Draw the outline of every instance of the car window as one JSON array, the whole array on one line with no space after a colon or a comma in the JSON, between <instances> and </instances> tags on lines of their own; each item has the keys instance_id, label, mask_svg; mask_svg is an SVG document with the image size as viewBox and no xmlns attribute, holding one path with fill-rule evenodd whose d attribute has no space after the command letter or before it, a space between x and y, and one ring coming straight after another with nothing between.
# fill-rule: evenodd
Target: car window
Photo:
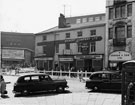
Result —
<instances>
[{"instance_id":1,"label":"car window","mask_svg":"<svg viewBox=\"0 0 135 105\"><path fill-rule=\"evenodd\" d=\"M48 81L52 79L47 75L40 75L39 77L40 81Z\"/></svg>"},{"instance_id":2,"label":"car window","mask_svg":"<svg viewBox=\"0 0 135 105\"><path fill-rule=\"evenodd\" d=\"M39 81L39 76L31 76L31 81Z\"/></svg>"},{"instance_id":3,"label":"car window","mask_svg":"<svg viewBox=\"0 0 135 105\"><path fill-rule=\"evenodd\" d=\"M112 74L111 76L112 80L119 80L117 79L121 80L122 76L121 78L121 74L117 73L119 74Z\"/></svg>"},{"instance_id":4,"label":"car window","mask_svg":"<svg viewBox=\"0 0 135 105\"><path fill-rule=\"evenodd\" d=\"M104 74L106 73L102 74L102 79L109 79L110 78L110 74Z\"/></svg>"},{"instance_id":5,"label":"car window","mask_svg":"<svg viewBox=\"0 0 135 105\"><path fill-rule=\"evenodd\" d=\"M100 75L102 74L94 74L90 76L90 79L95 80L100 80L102 76Z\"/></svg>"},{"instance_id":6,"label":"car window","mask_svg":"<svg viewBox=\"0 0 135 105\"><path fill-rule=\"evenodd\" d=\"M23 82L29 82L30 81L30 77L24 77Z\"/></svg>"}]
</instances>

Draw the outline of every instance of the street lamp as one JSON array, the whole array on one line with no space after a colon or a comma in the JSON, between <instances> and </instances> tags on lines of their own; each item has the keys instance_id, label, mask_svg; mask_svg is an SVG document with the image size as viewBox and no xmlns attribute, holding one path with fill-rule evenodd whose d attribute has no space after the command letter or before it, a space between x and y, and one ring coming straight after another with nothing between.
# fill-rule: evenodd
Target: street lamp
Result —
<instances>
[{"instance_id":1,"label":"street lamp","mask_svg":"<svg viewBox=\"0 0 135 105\"><path fill-rule=\"evenodd\" d=\"M1 40L1 31L0 33L0 76L2 73L2 54L1 43L2 43Z\"/></svg>"}]
</instances>

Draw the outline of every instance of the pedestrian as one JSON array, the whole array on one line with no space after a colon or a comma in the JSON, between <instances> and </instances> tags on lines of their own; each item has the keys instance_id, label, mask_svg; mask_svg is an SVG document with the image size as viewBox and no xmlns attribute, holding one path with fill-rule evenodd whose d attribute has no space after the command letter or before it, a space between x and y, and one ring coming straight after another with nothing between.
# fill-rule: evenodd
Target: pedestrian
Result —
<instances>
[{"instance_id":1,"label":"pedestrian","mask_svg":"<svg viewBox=\"0 0 135 105\"><path fill-rule=\"evenodd\" d=\"M2 75L0 75L0 89L1 97L6 97L5 93L6 94L7 94L6 85L6 84Z\"/></svg>"},{"instance_id":2,"label":"pedestrian","mask_svg":"<svg viewBox=\"0 0 135 105\"><path fill-rule=\"evenodd\" d=\"M79 75L80 83L83 79L83 72L81 68L80 71Z\"/></svg>"}]
</instances>

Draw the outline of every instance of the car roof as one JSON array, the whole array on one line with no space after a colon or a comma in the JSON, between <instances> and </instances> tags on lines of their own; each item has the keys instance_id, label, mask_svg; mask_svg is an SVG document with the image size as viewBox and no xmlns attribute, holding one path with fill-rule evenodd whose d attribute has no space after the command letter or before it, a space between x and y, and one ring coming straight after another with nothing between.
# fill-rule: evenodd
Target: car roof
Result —
<instances>
[{"instance_id":1,"label":"car roof","mask_svg":"<svg viewBox=\"0 0 135 105\"><path fill-rule=\"evenodd\" d=\"M110 74L119 73L119 71L114 71L106 70L102 70L104 71L100 71L92 72L92 74L104 74L102 73Z\"/></svg>"},{"instance_id":2,"label":"car roof","mask_svg":"<svg viewBox=\"0 0 135 105\"><path fill-rule=\"evenodd\" d=\"M49 75L45 73L28 73L26 74L21 74L20 77L31 76L36 76L39 75L37 76L42 75Z\"/></svg>"}]
</instances>

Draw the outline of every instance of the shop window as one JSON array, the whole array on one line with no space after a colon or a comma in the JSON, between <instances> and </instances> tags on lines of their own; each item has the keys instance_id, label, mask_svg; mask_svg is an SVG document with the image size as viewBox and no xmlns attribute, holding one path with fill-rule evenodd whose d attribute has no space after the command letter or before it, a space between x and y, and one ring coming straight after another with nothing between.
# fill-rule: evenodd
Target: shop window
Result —
<instances>
[{"instance_id":1,"label":"shop window","mask_svg":"<svg viewBox=\"0 0 135 105\"><path fill-rule=\"evenodd\" d=\"M109 19L113 19L113 8L109 8Z\"/></svg>"},{"instance_id":2,"label":"shop window","mask_svg":"<svg viewBox=\"0 0 135 105\"><path fill-rule=\"evenodd\" d=\"M96 30L90 30L90 34L92 35L96 35Z\"/></svg>"},{"instance_id":3,"label":"shop window","mask_svg":"<svg viewBox=\"0 0 135 105\"><path fill-rule=\"evenodd\" d=\"M66 33L66 38L70 38L70 33Z\"/></svg>"},{"instance_id":4,"label":"shop window","mask_svg":"<svg viewBox=\"0 0 135 105\"><path fill-rule=\"evenodd\" d=\"M113 28L109 28L109 39L113 39Z\"/></svg>"},{"instance_id":5,"label":"shop window","mask_svg":"<svg viewBox=\"0 0 135 105\"><path fill-rule=\"evenodd\" d=\"M70 43L66 43L65 45L65 49L68 49L66 50L70 49Z\"/></svg>"},{"instance_id":6,"label":"shop window","mask_svg":"<svg viewBox=\"0 0 135 105\"><path fill-rule=\"evenodd\" d=\"M127 16L132 16L132 4L128 4L127 7Z\"/></svg>"},{"instance_id":7,"label":"shop window","mask_svg":"<svg viewBox=\"0 0 135 105\"><path fill-rule=\"evenodd\" d=\"M127 38L131 38L132 36L132 26L127 26Z\"/></svg>"},{"instance_id":8,"label":"shop window","mask_svg":"<svg viewBox=\"0 0 135 105\"><path fill-rule=\"evenodd\" d=\"M96 43L94 42L93 41L90 45L90 47L91 53L96 52Z\"/></svg>"},{"instance_id":9,"label":"shop window","mask_svg":"<svg viewBox=\"0 0 135 105\"><path fill-rule=\"evenodd\" d=\"M77 32L77 36L80 37L82 36L82 31L78 31L80 32Z\"/></svg>"}]
</instances>

